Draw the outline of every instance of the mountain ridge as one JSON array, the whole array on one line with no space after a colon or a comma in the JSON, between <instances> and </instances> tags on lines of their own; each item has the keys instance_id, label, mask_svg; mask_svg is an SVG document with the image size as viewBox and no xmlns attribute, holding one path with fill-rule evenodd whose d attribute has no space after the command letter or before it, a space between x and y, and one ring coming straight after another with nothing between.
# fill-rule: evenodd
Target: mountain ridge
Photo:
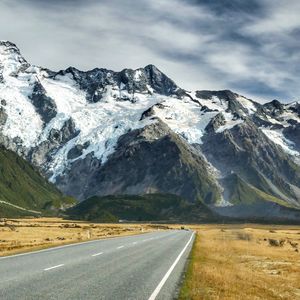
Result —
<instances>
[{"instance_id":1,"label":"mountain ridge","mask_svg":"<svg viewBox=\"0 0 300 300\"><path fill-rule=\"evenodd\" d=\"M237 174L249 193L253 186L257 191L257 199L263 207L270 198L284 206L300 208L299 160L300 106L298 102L283 104L276 100L262 104L228 90L216 91L203 90L191 92L178 87L175 82L152 65L134 70L126 69L119 72L98 68L84 72L72 67L56 72L30 65L22 56L14 44L0 42L0 96L1 100L0 123L0 143L19 154L39 168L43 175L65 192L82 200L94 196L104 196L109 194L162 192L188 198L190 202L200 201L222 215L222 206L228 211L232 206L239 217L234 199L228 198L238 181L226 180L232 174ZM185 155L174 155L174 149L181 149ZM242 198L247 206L251 206L245 193ZM150 160L156 168L146 165ZM164 177L158 174L177 174ZM192 181L196 184L187 188ZM113 166L110 172L108 165ZM210 182L207 188L205 182Z\"/></svg>"}]
</instances>

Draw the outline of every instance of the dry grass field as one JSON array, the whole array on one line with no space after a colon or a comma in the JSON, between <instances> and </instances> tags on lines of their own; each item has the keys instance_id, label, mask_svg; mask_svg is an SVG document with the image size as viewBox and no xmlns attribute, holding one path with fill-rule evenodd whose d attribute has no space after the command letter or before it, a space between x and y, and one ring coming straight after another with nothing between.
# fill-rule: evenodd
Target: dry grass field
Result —
<instances>
[{"instance_id":1,"label":"dry grass field","mask_svg":"<svg viewBox=\"0 0 300 300\"><path fill-rule=\"evenodd\" d=\"M140 224L98 224L64 220L59 218L39 218L35 219L0 219L0 256L46 248L59 245L95 239L105 238L124 235L138 234L156 230L163 226Z\"/></svg>"},{"instance_id":2,"label":"dry grass field","mask_svg":"<svg viewBox=\"0 0 300 300\"><path fill-rule=\"evenodd\" d=\"M197 231L196 240L191 254L191 258L180 296L180 300L213 299L241 299L245 300L266 299L300 299L300 227L294 226L248 225L243 226L237 225L204 225L193 228Z\"/></svg>"},{"instance_id":3,"label":"dry grass field","mask_svg":"<svg viewBox=\"0 0 300 300\"><path fill-rule=\"evenodd\" d=\"M252 225L211 225L185 226L196 231L197 235L191 255L190 260L180 296L180 300L232 299L236 300L275 299L300 299L300 227L292 226ZM0 256L40 249L88 240L143 233L160 229L180 228L180 225L127 224L102 224L63 220L59 218L39 218L35 219L0 219Z\"/></svg>"}]
</instances>

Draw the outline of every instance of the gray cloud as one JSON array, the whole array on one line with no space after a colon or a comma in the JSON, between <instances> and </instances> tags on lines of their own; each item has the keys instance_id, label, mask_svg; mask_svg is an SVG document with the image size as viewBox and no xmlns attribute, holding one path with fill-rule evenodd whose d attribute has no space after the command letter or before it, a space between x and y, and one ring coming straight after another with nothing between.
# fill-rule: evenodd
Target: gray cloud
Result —
<instances>
[{"instance_id":1,"label":"gray cloud","mask_svg":"<svg viewBox=\"0 0 300 300\"><path fill-rule=\"evenodd\" d=\"M44 66L54 70L63 69L71 65L84 70L99 67L120 70L127 67L136 68L152 63L157 66L185 89L231 89L261 101L277 98L287 101L297 99L300 95L300 87L298 83L299 65L300 6L298 0L264 0L258 1L224 0L220 1L198 0L87 0L83 1L77 0L1 0L0 5L0 38L9 40L17 44L28 61L34 64Z\"/></svg>"}]
</instances>

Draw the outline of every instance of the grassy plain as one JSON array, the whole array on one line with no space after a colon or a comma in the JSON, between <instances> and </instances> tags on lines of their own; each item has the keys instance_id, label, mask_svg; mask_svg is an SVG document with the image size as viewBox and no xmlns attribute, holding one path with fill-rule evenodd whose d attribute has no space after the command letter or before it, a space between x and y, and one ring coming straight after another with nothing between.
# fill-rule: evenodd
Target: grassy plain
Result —
<instances>
[{"instance_id":1,"label":"grassy plain","mask_svg":"<svg viewBox=\"0 0 300 300\"><path fill-rule=\"evenodd\" d=\"M215 225L184 225L187 228L195 230L197 234L186 272L180 295L180 300L224 300L231 299L235 300L276 299L300 299L300 226L255 225L251 224L241 225ZM90 223L82 221L71 221L58 218L38 218L34 219L0 219L0 256L12 254L89 240L136 234L170 228L181 228L181 225L129 224L110 224Z\"/></svg>"},{"instance_id":2,"label":"grassy plain","mask_svg":"<svg viewBox=\"0 0 300 300\"><path fill-rule=\"evenodd\" d=\"M196 240L191 253L187 273L181 291L180 300L233 299L253 300L258 299L300 299L300 226L280 226L247 224L243 226L239 225L205 225L193 227L197 232Z\"/></svg>"},{"instance_id":3,"label":"grassy plain","mask_svg":"<svg viewBox=\"0 0 300 300\"><path fill-rule=\"evenodd\" d=\"M96 239L113 237L117 236L137 234L156 230L164 226L145 224L103 224L64 220L60 218L38 218L34 219L0 219L0 256L35 250L66 244Z\"/></svg>"}]
</instances>

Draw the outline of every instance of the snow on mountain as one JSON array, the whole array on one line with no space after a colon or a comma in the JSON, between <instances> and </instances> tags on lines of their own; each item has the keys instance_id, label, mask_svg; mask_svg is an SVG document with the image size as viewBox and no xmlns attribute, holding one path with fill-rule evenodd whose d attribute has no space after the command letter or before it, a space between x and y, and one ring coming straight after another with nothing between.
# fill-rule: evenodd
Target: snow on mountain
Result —
<instances>
[{"instance_id":1,"label":"snow on mountain","mask_svg":"<svg viewBox=\"0 0 300 300\"><path fill-rule=\"evenodd\" d=\"M41 119L37 114L28 97L32 92L32 84L35 80L34 75L23 72L30 66L21 55L19 51L15 45L8 42L0 42L0 95L1 99L5 100L5 110L7 115L9 116L3 129L5 135L12 139L17 138L21 139L23 146L27 148L32 146L38 138L42 131L42 124Z\"/></svg>"},{"instance_id":2,"label":"snow on mountain","mask_svg":"<svg viewBox=\"0 0 300 300\"><path fill-rule=\"evenodd\" d=\"M8 41L0 41L0 57L1 73L2 77L6 78L6 79L17 74L23 66L23 68L25 68L29 67L29 65L26 60L22 57L19 50L16 46L16 45Z\"/></svg>"},{"instance_id":3,"label":"snow on mountain","mask_svg":"<svg viewBox=\"0 0 300 300\"><path fill-rule=\"evenodd\" d=\"M287 153L294 156L299 156L299 152L295 150L293 150L294 146L294 143L286 138L285 137L282 131L282 129L272 129L269 127L265 128L262 128L262 130L268 138L272 140L273 142L282 147L283 150Z\"/></svg>"},{"instance_id":4,"label":"snow on mountain","mask_svg":"<svg viewBox=\"0 0 300 300\"><path fill-rule=\"evenodd\" d=\"M140 120L142 114L145 109L161 101L160 95L147 95L137 94L135 103L128 101L121 101L117 102L113 97L112 87L107 87L107 91L105 96L101 102L93 103L87 102L84 92L80 91L72 79L59 77L55 79L45 79L41 81L47 92L48 96L54 99L57 105L58 113L57 117L52 120L53 124L57 124L59 130L63 125L65 120L71 117L74 120L76 127L80 132L78 136L71 140L58 151L54 157L49 170L53 172L52 180L54 181L56 176L62 173L63 169L68 165L68 152L76 145L82 145L88 142L89 146L83 150L83 154L72 160L83 159L87 154L91 153L104 164L108 156L112 153L119 137L131 130L143 127L153 121L148 119Z\"/></svg>"},{"instance_id":5,"label":"snow on mountain","mask_svg":"<svg viewBox=\"0 0 300 300\"><path fill-rule=\"evenodd\" d=\"M172 82L158 72L158 80L166 81L168 89L165 95L157 94L154 90L163 90L162 85L151 78L150 82L145 82L152 72L157 72L155 67L121 71L124 81L118 82L114 79L115 73L107 71L105 75L109 83L95 89L95 95L102 93L100 101L94 102L89 101L87 94L90 90L89 81L98 76L95 72L84 83L88 89L83 89L78 81L81 77L80 71L64 72L55 73L41 68L29 65L14 44L7 42L0 42L0 58L3 80L0 86L0 97L6 101L5 110L8 118L3 129L3 134L12 140L17 138L26 153L48 139L52 129L61 130L66 121L72 117L79 134L51 154L51 159L47 163L47 173L51 174L52 181L66 169L69 164L75 160L84 158L87 154L91 153L103 163L113 151L119 137L127 132L144 126L155 121L153 117L141 119L143 112L154 106L154 115L160 118L176 132L187 139L189 143L201 143L201 139L210 120L220 111L224 111L226 123L220 130L232 127L241 122L241 119L235 120L231 112L225 112L229 104L215 96L212 101L203 99L196 101L186 93L179 98L177 94L167 94L171 89L175 93L180 89L172 86ZM54 100L56 107L56 116L45 125L30 98L36 83L40 84L46 96ZM68 152L77 145L82 145L89 144L77 158L68 159ZM133 92L126 88L132 72L132 84L137 91ZM208 107L209 111L205 111L204 107Z\"/></svg>"},{"instance_id":6,"label":"snow on mountain","mask_svg":"<svg viewBox=\"0 0 300 300\"><path fill-rule=\"evenodd\" d=\"M231 157L248 151L248 147L258 147L253 150L266 155L264 163L268 164L270 153L275 157L281 150L293 161L298 161L300 157L300 104L296 102L285 105L276 100L262 105L230 91L195 91L189 92L179 87L169 78L154 66L150 65L136 70L126 69L120 72L97 68L86 72L81 71L71 67L65 70L55 72L39 67L30 65L22 56L16 45L5 41L0 42L0 142L10 149L19 153L38 167L54 183L75 166L83 161L93 170L94 159L101 166L105 166L116 150L120 138L136 130L162 122L184 141L184 149L196 146L186 151L191 151L193 157L195 151L200 153L203 167L207 172L206 176L213 181L217 189L224 191L222 180L229 174L234 174ZM221 153L228 161L229 169L217 164L215 157L210 156L218 147L219 138L229 152ZM269 148L265 152L253 140L258 137L263 143L270 142ZM230 207L231 203L226 197L218 199L216 205ZM299 193L292 178L290 187ZM214 149L207 149L207 145L213 145ZM232 178L241 184L240 179ZM245 162L242 155L240 160ZM277 150L273 143L279 147Z\"/></svg>"},{"instance_id":7,"label":"snow on mountain","mask_svg":"<svg viewBox=\"0 0 300 300\"><path fill-rule=\"evenodd\" d=\"M189 143L201 143L201 138L205 132L205 129L212 117L214 117L218 112L210 112L206 113L201 110L202 107L198 104L192 101L187 97L179 101L178 99L170 97L162 102L160 106L155 106L154 109L155 116L159 117L162 121L166 123L173 131L179 134L185 138Z\"/></svg>"},{"instance_id":8,"label":"snow on mountain","mask_svg":"<svg viewBox=\"0 0 300 300\"><path fill-rule=\"evenodd\" d=\"M17 46L4 40L0 44L0 69L1 74L0 95L6 102L5 111L8 117L3 130L4 135L11 139L17 139L21 141L21 145L28 151L47 139L51 129L61 129L66 120L72 117L76 127L80 134L65 145L54 155L50 168L53 173L52 180L63 170L59 165L67 166L67 153L74 145L83 144L88 141L90 144L77 159L81 158L91 152L104 163L108 155L111 154L118 138L127 131L142 127L154 120L140 120L142 113L153 106L153 112L177 133L186 138L189 143L200 143L206 127L212 118L222 111L226 123L218 128L218 132L231 128L243 121L243 116L249 116L256 113L260 105L240 95L230 93L214 92L210 95L209 91L185 92L178 98L178 94L162 95L154 91L157 85L151 87L148 82L142 82L149 74L142 68L135 70L122 70L123 81L117 82L114 78L118 73L106 70L106 78L103 84L99 85L94 91L95 96L102 92L102 100L94 103L88 100L90 91L89 82L92 78L98 78L98 73L91 71L84 83L82 71L61 71L57 73L30 65L21 55ZM262 126L263 131L289 154L298 155L300 153L293 148L293 143L283 136L282 131L272 127L276 124L280 124L284 127L290 126L289 121L300 122L299 115L290 109L296 106L292 103L276 118L271 114L266 114L268 107L264 112L263 119L269 123ZM43 124L43 120L32 103L30 96L36 81L40 83L45 90L47 96L54 100L57 108L57 115L47 124ZM139 91L134 93L128 89L128 80L132 80L131 85ZM82 82L89 87L84 90ZM179 87L172 87L174 93ZM172 82L167 85L172 86Z\"/></svg>"},{"instance_id":9,"label":"snow on mountain","mask_svg":"<svg viewBox=\"0 0 300 300\"><path fill-rule=\"evenodd\" d=\"M282 147L285 152L295 157L297 162L299 161L300 155L300 150L297 131L300 123L300 106L298 102L294 102L289 104L283 104L276 100L274 100L261 106L255 116L257 122L261 129L271 141ZM293 132L293 134L289 133Z\"/></svg>"}]
</instances>

